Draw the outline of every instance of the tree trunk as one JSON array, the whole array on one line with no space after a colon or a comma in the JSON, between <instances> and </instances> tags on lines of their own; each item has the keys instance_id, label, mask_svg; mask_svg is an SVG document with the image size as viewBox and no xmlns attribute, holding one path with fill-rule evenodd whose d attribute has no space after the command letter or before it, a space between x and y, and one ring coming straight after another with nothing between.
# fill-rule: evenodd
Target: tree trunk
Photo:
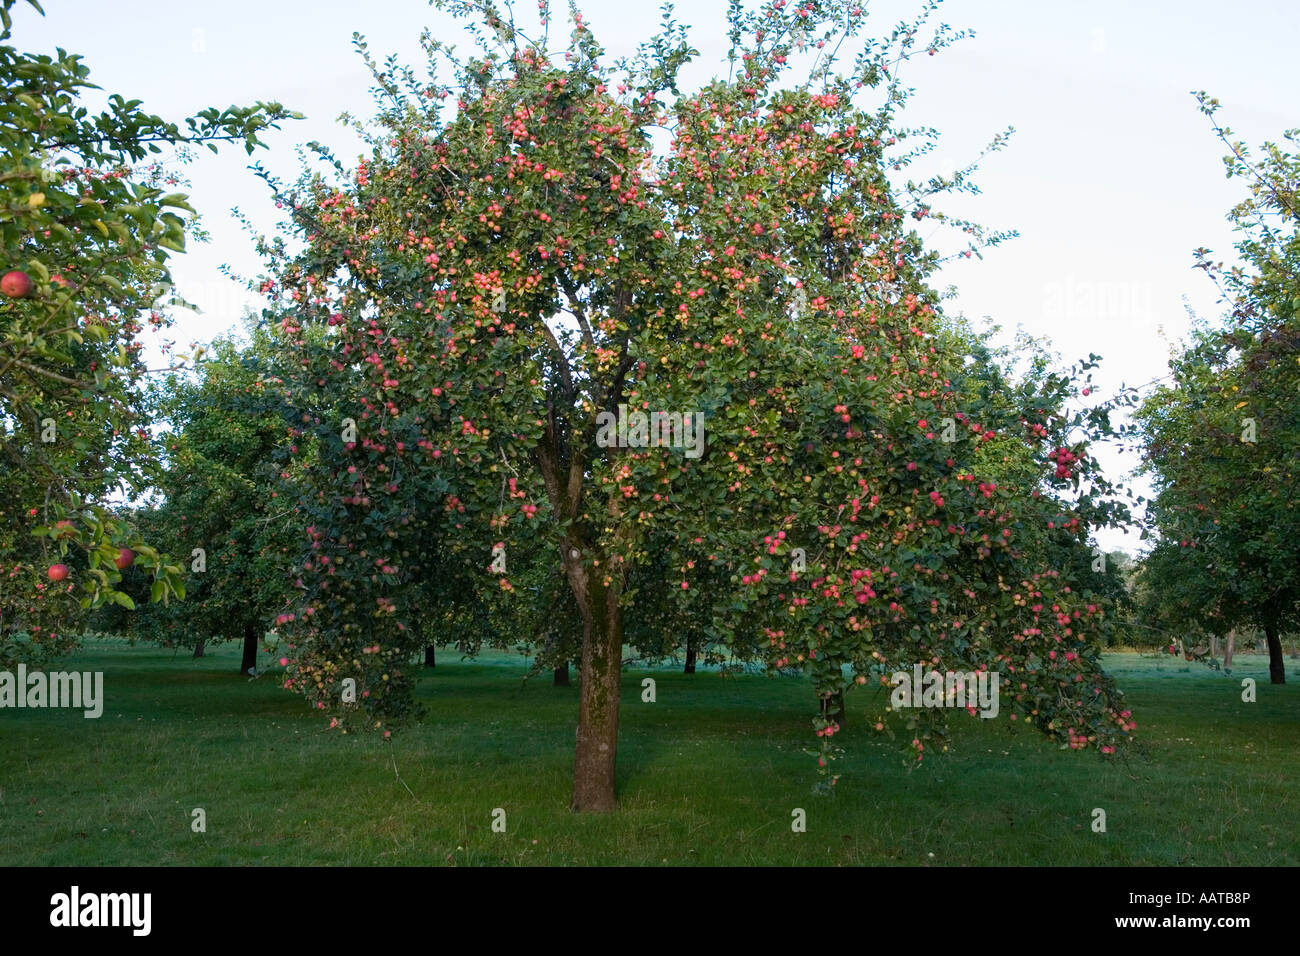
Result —
<instances>
[{"instance_id":1,"label":"tree trunk","mask_svg":"<svg viewBox=\"0 0 1300 956\"><path fill-rule=\"evenodd\" d=\"M684 674L694 674L696 671L696 649L693 636L688 633L686 641Z\"/></svg>"},{"instance_id":2,"label":"tree trunk","mask_svg":"<svg viewBox=\"0 0 1300 956\"><path fill-rule=\"evenodd\" d=\"M553 669L553 686L560 687L566 687L570 686L570 682L569 665L567 661Z\"/></svg>"},{"instance_id":3,"label":"tree trunk","mask_svg":"<svg viewBox=\"0 0 1300 956\"><path fill-rule=\"evenodd\" d=\"M1285 684L1285 665L1277 622L1275 619L1265 620L1264 626L1269 657L1270 683L1275 684Z\"/></svg>"},{"instance_id":4,"label":"tree trunk","mask_svg":"<svg viewBox=\"0 0 1300 956\"><path fill-rule=\"evenodd\" d=\"M425 647L425 659L424 663L426 667L431 668L436 667L436 653L434 645L430 644Z\"/></svg>"},{"instance_id":5,"label":"tree trunk","mask_svg":"<svg viewBox=\"0 0 1300 956\"><path fill-rule=\"evenodd\" d=\"M1224 668L1227 669L1231 667L1234 652L1235 636L1235 630L1230 630L1226 638L1226 644L1224 658Z\"/></svg>"},{"instance_id":6,"label":"tree trunk","mask_svg":"<svg viewBox=\"0 0 1300 956\"><path fill-rule=\"evenodd\" d=\"M1291 647L1290 656L1292 659L1296 659L1300 658L1300 641L1296 640L1292 640Z\"/></svg>"},{"instance_id":7,"label":"tree trunk","mask_svg":"<svg viewBox=\"0 0 1300 956\"><path fill-rule=\"evenodd\" d=\"M583 641L581 662L580 705L571 809L577 812L606 812L616 809L615 777L622 654L622 625L618 585L608 586L595 576L606 573L598 564L591 575L571 543L565 542L566 571L583 619Z\"/></svg>"},{"instance_id":8,"label":"tree trunk","mask_svg":"<svg viewBox=\"0 0 1300 956\"><path fill-rule=\"evenodd\" d=\"M243 655L240 670L241 674L248 676L255 667L256 663L258 636L257 627L252 624L246 624L244 629Z\"/></svg>"},{"instance_id":9,"label":"tree trunk","mask_svg":"<svg viewBox=\"0 0 1300 956\"><path fill-rule=\"evenodd\" d=\"M205 638L199 638L196 642L193 652L193 659L201 658L205 656Z\"/></svg>"},{"instance_id":10,"label":"tree trunk","mask_svg":"<svg viewBox=\"0 0 1300 956\"><path fill-rule=\"evenodd\" d=\"M845 712L843 690L832 693L827 697L821 698L821 712L824 719L831 720L842 725L845 721Z\"/></svg>"},{"instance_id":11,"label":"tree trunk","mask_svg":"<svg viewBox=\"0 0 1300 956\"><path fill-rule=\"evenodd\" d=\"M1219 656L1219 644L1217 636L1210 636L1210 643L1209 654L1212 659L1217 659Z\"/></svg>"}]
</instances>

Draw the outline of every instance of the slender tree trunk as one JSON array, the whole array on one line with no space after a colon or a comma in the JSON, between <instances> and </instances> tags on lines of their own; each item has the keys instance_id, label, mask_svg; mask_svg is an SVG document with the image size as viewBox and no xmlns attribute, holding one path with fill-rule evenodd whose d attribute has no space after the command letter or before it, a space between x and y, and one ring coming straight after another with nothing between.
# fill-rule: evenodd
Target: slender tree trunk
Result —
<instances>
[{"instance_id":1,"label":"slender tree trunk","mask_svg":"<svg viewBox=\"0 0 1300 956\"><path fill-rule=\"evenodd\" d=\"M821 711L823 718L834 721L842 725L845 721L845 712L843 691L841 690L821 699Z\"/></svg>"},{"instance_id":2,"label":"slender tree trunk","mask_svg":"<svg viewBox=\"0 0 1300 956\"><path fill-rule=\"evenodd\" d=\"M198 638L195 645L193 653L193 659L201 658L205 656L205 638Z\"/></svg>"},{"instance_id":3,"label":"slender tree trunk","mask_svg":"<svg viewBox=\"0 0 1300 956\"><path fill-rule=\"evenodd\" d=\"M685 651L686 656L684 670L684 674L694 674L696 671L696 658L697 654L693 635L688 632Z\"/></svg>"},{"instance_id":4,"label":"slender tree trunk","mask_svg":"<svg viewBox=\"0 0 1300 956\"><path fill-rule=\"evenodd\" d=\"M1217 636L1210 636L1210 647L1209 651L1211 658L1216 659L1219 657L1219 644Z\"/></svg>"},{"instance_id":5,"label":"slender tree trunk","mask_svg":"<svg viewBox=\"0 0 1300 956\"><path fill-rule=\"evenodd\" d=\"M1235 635L1235 629L1230 630L1226 638L1226 645L1224 659L1224 669L1231 668L1234 653Z\"/></svg>"},{"instance_id":6,"label":"slender tree trunk","mask_svg":"<svg viewBox=\"0 0 1300 956\"><path fill-rule=\"evenodd\" d=\"M583 565L581 555L573 558L574 547L566 541L566 570L583 618L583 640L581 664L580 704L571 809L578 812L606 812L616 809L615 779L622 655L622 625L618 586L605 586L599 575L605 574L599 565L591 575Z\"/></svg>"},{"instance_id":7,"label":"slender tree trunk","mask_svg":"<svg viewBox=\"0 0 1300 956\"><path fill-rule=\"evenodd\" d=\"M1285 684L1285 663L1276 619L1265 620L1264 626L1269 657L1270 683L1275 684Z\"/></svg>"},{"instance_id":8,"label":"slender tree trunk","mask_svg":"<svg viewBox=\"0 0 1300 956\"><path fill-rule=\"evenodd\" d=\"M1291 643L1290 658L1295 659L1300 658L1300 640L1293 640Z\"/></svg>"},{"instance_id":9,"label":"slender tree trunk","mask_svg":"<svg viewBox=\"0 0 1300 956\"><path fill-rule=\"evenodd\" d=\"M560 687L566 687L570 686L570 682L569 665L567 661L555 668L553 674L553 686Z\"/></svg>"},{"instance_id":10,"label":"slender tree trunk","mask_svg":"<svg viewBox=\"0 0 1300 956\"><path fill-rule=\"evenodd\" d=\"M426 667L431 668L436 667L436 653L435 646L429 643L425 648L425 659L424 663Z\"/></svg>"},{"instance_id":11,"label":"slender tree trunk","mask_svg":"<svg viewBox=\"0 0 1300 956\"><path fill-rule=\"evenodd\" d=\"M243 654L240 670L241 674L248 675L255 668L257 655L258 629L254 624L245 624L244 631Z\"/></svg>"}]
</instances>

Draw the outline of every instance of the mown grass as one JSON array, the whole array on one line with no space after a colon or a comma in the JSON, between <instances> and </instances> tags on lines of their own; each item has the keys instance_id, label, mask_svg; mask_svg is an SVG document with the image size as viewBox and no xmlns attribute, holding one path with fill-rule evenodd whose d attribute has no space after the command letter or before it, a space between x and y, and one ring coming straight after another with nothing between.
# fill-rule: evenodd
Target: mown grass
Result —
<instances>
[{"instance_id":1,"label":"mown grass","mask_svg":"<svg viewBox=\"0 0 1300 956\"><path fill-rule=\"evenodd\" d=\"M631 669L624 676L619 765L620 812L579 816L568 812L578 688L554 688L548 674L525 683L526 662L500 654L469 662L444 652L435 671L423 671L418 693L430 710L425 722L387 741L333 734L269 673L253 681L239 677L237 647L212 648L200 661L151 647L96 640L56 669L103 670L107 703L98 721L69 710L0 710L0 865L866 864L871 865L1295 865L1299 860L1300 689L1268 685L1265 658L1239 655L1231 678L1177 658L1114 654L1106 661L1130 699L1148 755L1114 763L1068 751L998 720L956 719L952 751L909 771L897 746L866 726L867 695L850 693L842 776L833 797L814 796L808 686L804 680ZM1242 677L1258 681L1258 703L1241 702ZM656 678L657 702L641 702L641 678ZM793 809L806 810L807 831L791 832ZM1106 811L1106 833L1091 831L1093 808ZM206 833L190 828L194 808L206 811ZM506 813L506 833L491 829L496 807Z\"/></svg>"}]
</instances>

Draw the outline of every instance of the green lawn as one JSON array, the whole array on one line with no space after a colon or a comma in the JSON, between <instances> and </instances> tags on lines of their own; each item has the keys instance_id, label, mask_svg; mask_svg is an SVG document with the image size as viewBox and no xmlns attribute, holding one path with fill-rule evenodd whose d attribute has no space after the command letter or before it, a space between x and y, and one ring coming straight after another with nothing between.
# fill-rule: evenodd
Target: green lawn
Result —
<instances>
[{"instance_id":1,"label":"green lawn","mask_svg":"<svg viewBox=\"0 0 1300 956\"><path fill-rule=\"evenodd\" d=\"M466 662L447 651L419 683L430 716L394 741L338 736L277 683L275 670L253 681L239 677L237 647L214 648L201 661L155 648L97 641L55 669L103 670L107 703L98 721L69 710L0 710L0 865L509 864L1293 865L1300 861L1300 688L1269 686L1265 658L1240 655L1232 679L1180 658L1113 654L1106 662L1128 694L1149 756L1116 763L1054 747L1036 735L1013 732L1007 721L955 718L954 751L909 772L898 749L865 726L866 693L850 693L842 777L832 798L814 796L808 684L798 679L631 670L625 674L619 759L621 812L600 817L567 812L578 689L551 687L549 674L523 685L524 662L500 654ZM641 703L640 680L649 672L657 679L657 703ZM1258 681L1258 703L1241 703L1240 677ZM792 809L807 810L807 833L791 832ZM1106 810L1107 833L1091 832L1091 810ZM207 833L191 832L192 809L206 810ZM494 808L505 809L507 833L491 830ZM1300 680L1300 662L1287 660L1290 681Z\"/></svg>"}]
</instances>

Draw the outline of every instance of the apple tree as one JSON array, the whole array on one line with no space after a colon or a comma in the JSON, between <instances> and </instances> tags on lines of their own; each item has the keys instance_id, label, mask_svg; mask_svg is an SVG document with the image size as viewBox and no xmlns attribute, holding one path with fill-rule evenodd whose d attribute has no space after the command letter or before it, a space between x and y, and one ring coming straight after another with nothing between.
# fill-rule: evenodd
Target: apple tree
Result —
<instances>
[{"instance_id":1,"label":"apple tree","mask_svg":"<svg viewBox=\"0 0 1300 956\"><path fill-rule=\"evenodd\" d=\"M296 555L300 532L295 498L282 490L279 463L289 454L284 425L275 396L277 385L265 357L267 336L254 330L253 341L243 346L231 339L218 339L204 350L195 376L173 373L155 383L151 393L156 416L167 425L160 437L165 465L153 490L158 500L138 513L138 523L184 562L185 599L141 609L138 634L169 646L194 647L197 656L208 641L243 641L242 674L254 669L259 643L287 604L293 580L290 554Z\"/></svg>"},{"instance_id":2,"label":"apple tree","mask_svg":"<svg viewBox=\"0 0 1300 956\"><path fill-rule=\"evenodd\" d=\"M426 34L434 67L450 62L453 80L426 82L393 62L373 63L379 102L367 156L351 171L330 157L279 192L293 240L264 241L298 424L315 465L301 469L312 524L287 678L339 727L383 730L412 714L411 622L422 576L418 539L433 520L487 588L527 601L514 579L509 555L544 542L569 585L581 624L581 682L572 807L587 812L613 809L622 654L631 619L670 599L687 620L710 619L717 641L759 651L771 668L804 670L822 699L913 666L996 674L1012 716L1073 748L1114 752L1136 726L1096 655L1105 607L1088 599L1049 531L1080 540L1110 506L1084 499L1062 515L1061 494L1099 476L1089 445L1109 430L1106 410L1070 406L1085 368L1045 374L1033 407L1017 408L956 383L964 363L936 333L942 298L928 282L942 258L915 231L951 181L898 187L889 176L907 163L910 132L897 121L908 92L896 79L901 62L946 46L955 35L923 14L878 39L864 36L865 12L856 2L774 3L729 13L729 69L691 93L678 90L679 69L696 55L672 13L636 57L612 65L578 12L560 54L486 2L438 4L473 20L481 54L462 61ZM944 729L941 709L881 716L917 758ZM1015 446L1032 466L1005 484L980 456L993 445ZM824 787L834 782L836 719L812 717ZM955 221L970 254L1000 237ZM364 689L354 707L339 694L345 678ZM667 130L667 146L654 148L652 131Z\"/></svg>"},{"instance_id":3,"label":"apple tree","mask_svg":"<svg viewBox=\"0 0 1300 956\"><path fill-rule=\"evenodd\" d=\"M1241 263L1228 267L1212 259L1209 250L1196 250L1197 264L1215 281L1230 312L1222 324L1197 326L1188 345L1170 361L1171 381L1151 392L1139 412L1147 438L1145 466L1158 488L1150 515L1160 539L1145 563L1145 576L1174 622L1211 622L1220 631L1241 627L1257 627L1266 635L1272 684L1285 683L1282 635L1300 625L1300 585L1294 570L1300 557L1300 519L1293 504L1300 492L1300 271L1300 238L1296 197L1300 174L1300 154L1295 149L1300 129L1285 132L1286 147L1266 142L1259 160L1215 118L1219 103L1202 93L1197 98L1229 154L1224 158L1228 177L1244 179L1248 195L1228 215L1242 236L1236 247Z\"/></svg>"},{"instance_id":4,"label":"apple tree","mask_svg":"<svg viewBox=\"0 0 1300 956\"><path fill-rule=\"evenodd\" d=\"M0 0L0 353L0 650L0 658L31 657L67 649L79 610L113 601L131 607L131 597L118 588L123 570L133 565L152 575L156 600L181 594L181 568L124 524L110 502L143 493L158 462L143 409L143 330L164 325L169 255L183 250L192 212L174 177L150 157L168 148L242 141L251 153L260 143L258 134L291 115L277 103L204 110L179 126L140 109L140 101L111 95L103 112L91 114L81 102L82 93L97 89L80 57L60 49L53 55L23 53L9 44L15 0Z\"/></svg>"}]
</instances>

